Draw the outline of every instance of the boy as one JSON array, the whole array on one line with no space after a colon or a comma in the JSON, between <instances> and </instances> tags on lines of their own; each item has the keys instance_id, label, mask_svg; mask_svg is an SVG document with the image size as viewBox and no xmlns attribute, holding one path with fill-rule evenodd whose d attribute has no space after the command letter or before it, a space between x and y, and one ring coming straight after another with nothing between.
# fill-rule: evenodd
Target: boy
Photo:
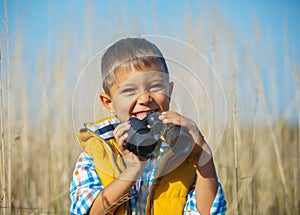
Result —
<instances>
[{"instance_id":1,"label":"boy","mask_svg":"<svg viewBox=\"0 0 300 215\"><path fill-rule=\"evenodd\" d=\"M80 155L75 168L70 189L71 209L71 214L170 214L225 214L226 208L226 203L222 188L217 179L213 159L207 145L196 124L191 120L175 112L169 111L169 105L173 87L173 83L169 81L168 69L163 55L155 45L142 38L126 38L116 42L106 51L101 60L101 68L104 93L100 93L100 100L105 107L113 116L104 119L94 123L88 123L79 133L79 139L84 152ZM165 125L172 124L180 126L189 133L194 148L186 155L178 156L174 159L163 154L159 159L146 159L131 151L126 146L126 142L131 125L128 120L132 117L143 120L150 111L160 113L159 118ZM200 157L210 157L204 165L200 165ZM174 161L181 160L179 164ZM164 162L159 160L171 160Z\"/></svg>"}]
</instances>

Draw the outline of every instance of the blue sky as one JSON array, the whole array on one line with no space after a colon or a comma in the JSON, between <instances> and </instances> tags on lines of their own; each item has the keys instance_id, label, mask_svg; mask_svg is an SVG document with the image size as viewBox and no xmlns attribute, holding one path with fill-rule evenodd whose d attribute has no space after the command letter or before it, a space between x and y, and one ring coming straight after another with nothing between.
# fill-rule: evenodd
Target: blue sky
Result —
<instances>
[{"instance_id":1,"label":"blue sky","mask_svg":"<svg viewBox=\"0 0 300 215\"><path fill-rule=\"evenodd\" d=\"M255 48L257 42L252 38L255 19L261 29L263 41L265 41L267 46L271 36L271 42L276 58L276 66L279 70L277 75L279 79L278 86L284 77L284 91L277 90L280 102L279 106L280 112L285 112L286 104L293 103L295 85L291 87L287 85L293 78L285 69L284 63L287 52L292 61L299 64L300 48L300 31L298 26L300 22L300 1L293 0L287 1L257 1L240 1L236 0L214 1L158 1L134 1L122 2L120 6L118 1L73 1L69 0L61 1L56 0L50 1L26 0L7 0L11 51L13 52L18 35L22 34L23 54L24 60L34 75L37 67L37 56L45 49L51 59L59 49L60 44L56 41L61 39L57 33L59 31L68 36L72 35L72 39L76 42L74 50L82 49L80 43L89 38L94 38L94 35L88 35L88 30L103 26L107 28L105 33L112 36L103 38L103 43L109 43L117 39L120 34L127 35L134 33L147 34L159 34L174 37L185 40L186 36L183 32L187 17L192 24L199 14L218 10L222 17L226 17L235 30L237 37L247 37L249 44ZM1 32L2 38L5 33L3 0L0 4ZM88 54L93 54L93 45L86 47ZM261 52L265 47L258 47ZM266 72L264 79L269 78Z\"/></svg>"},{"instance_id":2,"label":"blue sky","mask_svg":"<svg viewBox=\"0 0 300 215\"><path fill-rule=\"evenodd\" d=\"M230 20L235 27L245 34L252 30L253 22L253 18L256 18L261 28L272 33L275 44L281 45L283 38L283 29L284 21L288 23L289 38L298 51L300 48L300 44L296 42L300 36L300 31L298 27L300 20L299 12L300 6L300 2L295 0L285 1L280 0L274 1L245 1L232 0L220 1L185 1L184 3L180 1L130 1L120 4L122 8L118 8L118 1L73 1L69 0L61 1L48 1L28 0L19 1L12 0L7 1L10 29L13 33L17 27L22 29L26 32L27 40L33 40L36 47L45 42L57 27L63 24L67 27L65 30L69 30L77 25L80 26L87 16L86 6L86 2L92 2L96 16L100 20L104 20L108 24L114 25L134 22L150 24L146 27L148 32L155 32L155 28L150 22L156 19L168 25L172 22L177 23L179 29L184 23L184 17L182 13L188 10L192 18L203 11L218 8L222 14ZM3 22L3 8L2 6L1 16Z\"/></svg>"}]
</instances>

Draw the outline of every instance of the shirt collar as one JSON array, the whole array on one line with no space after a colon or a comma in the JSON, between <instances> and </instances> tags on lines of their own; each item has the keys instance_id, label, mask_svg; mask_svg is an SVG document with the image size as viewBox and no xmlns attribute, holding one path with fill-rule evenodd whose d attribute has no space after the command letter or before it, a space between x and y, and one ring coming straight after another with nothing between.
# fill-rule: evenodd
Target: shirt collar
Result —
<instances>
[{"instance_id":1,"label":"shirt collar","mask_svg":"<svg viewBox=\"0 0 300 215\"><path fill-rule=\"evenodd\" d=\"M103 121L101 121L97 123L91 125L87 124L85 124L85 127L97 135L101 138L105 140L107 140L113 138L114 138L113 132L115 128L120 122L118 118L114 117L115 118L109 118Z\"/></svg>"}]
</instances>

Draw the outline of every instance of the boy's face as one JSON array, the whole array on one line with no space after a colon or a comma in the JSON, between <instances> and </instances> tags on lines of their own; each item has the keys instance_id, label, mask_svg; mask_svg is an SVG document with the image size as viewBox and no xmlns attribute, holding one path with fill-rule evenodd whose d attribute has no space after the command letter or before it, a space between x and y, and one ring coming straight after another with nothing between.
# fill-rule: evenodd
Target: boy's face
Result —
<instances>
[{"instance_id":1,"label":"boy's face","mask_svg":"<svg viewBox=\"0 0 300 215\"><path fill-rule=\"evenodd\" d=\"M154 64L149 67L141 66L138 70L126 67L127 68L122 67L118 68L115 74L115 80L110 89L110 96L103 93L100 94L101 101L107 109L118 117L120 121L127 121L131 117L136 117L140 119L144 119L148 112L161 112L169 110L169 106L170 98L173 87L173 83L169 83L168 75L162 72L160 68Z\"/></svg>"}]
</instances>

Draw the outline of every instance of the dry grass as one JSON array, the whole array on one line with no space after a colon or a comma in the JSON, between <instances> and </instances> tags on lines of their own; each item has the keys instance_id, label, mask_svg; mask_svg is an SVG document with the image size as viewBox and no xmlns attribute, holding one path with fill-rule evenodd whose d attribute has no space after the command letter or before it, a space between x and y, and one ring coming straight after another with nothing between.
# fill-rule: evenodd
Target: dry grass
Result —
<instances>
[{"instance_id":1,"label":"dry grass","mask_svg":"<svg viewBox=\"0 0 300 215\"><path fill-rule=\"evenodd\" d=\"M80 71L95 52L107 45L110 34L101 39L92 36L106 34L91 26L84 30L90 32L80 48L77 41L66 40L71 36L58 30L57 34L62 38L55 45L59 47L54 58L49 54L49 50L42 50L37 58L36 65L28 65L24 62L23 35L19 31L12 50L7 46L6 33L1 39L1 53L0 124L1 128L0 191L0 214L45 214L49 213L68 214L69 203L68 194L72 171L80 150L73 131L72 118L72 95L76 80ZM222 140L215 155L215 160L219 176L224 188L228 205L228 214L300 214L300 196L298 192L300 187L300 115L299 64L290 58L288 65L295 82L293 84L296 95L295 100L282 116L272 119L271 108L268 102L269 97L278 102L279 98L277 94L266 93L261 68L266 58L257 55L257 51L247 44L247 39L236 38L234 30L223 17L217 14L202 15L212 21L209 29L202 19L193 22L187 21L186 34L187 41L204 54L209 60L220 76L227 102L227 121ZM211 81L209 91L216 93L217 83L209 77L202 77L207 81ZM199 104L199 109L205 113L211 113L211 109L207 107L209 101ZM205 134L209 133L208 118L204 118L204 122L200 122ZM293 124L287 120L292 111L296 111L297 123ZM113 39L126 34L121 25L117 35L113 33ZM218 102L222 95L213 94L212 100ZM245 104L244 96L246 96L248 109L244 110ZM91 49L88 53L83 51L83 46ZM189 52L180 57L189 59ZM261 39L259 35L255 35L258 44ZM137 31L140 26L133 26L133 31ZM174 54L180 54L180 50L174 50ZM268 71L270 76L274 75L274 71ZM181 80L189 82L184 75ZM89 15L88 20L93 20L93 15ZM213 111L224 111L214 107ZM244 123L245 115L249 123ZM39 72L28 72L32 69ZM219 132L222 128L215 127ZM79 53L74 58L74 52ZM256 26L258 33L260 28ZM160 28L159 22L156 27ZM242 94L246 91L247 95Z\"/></svg>"}]
</instances>

